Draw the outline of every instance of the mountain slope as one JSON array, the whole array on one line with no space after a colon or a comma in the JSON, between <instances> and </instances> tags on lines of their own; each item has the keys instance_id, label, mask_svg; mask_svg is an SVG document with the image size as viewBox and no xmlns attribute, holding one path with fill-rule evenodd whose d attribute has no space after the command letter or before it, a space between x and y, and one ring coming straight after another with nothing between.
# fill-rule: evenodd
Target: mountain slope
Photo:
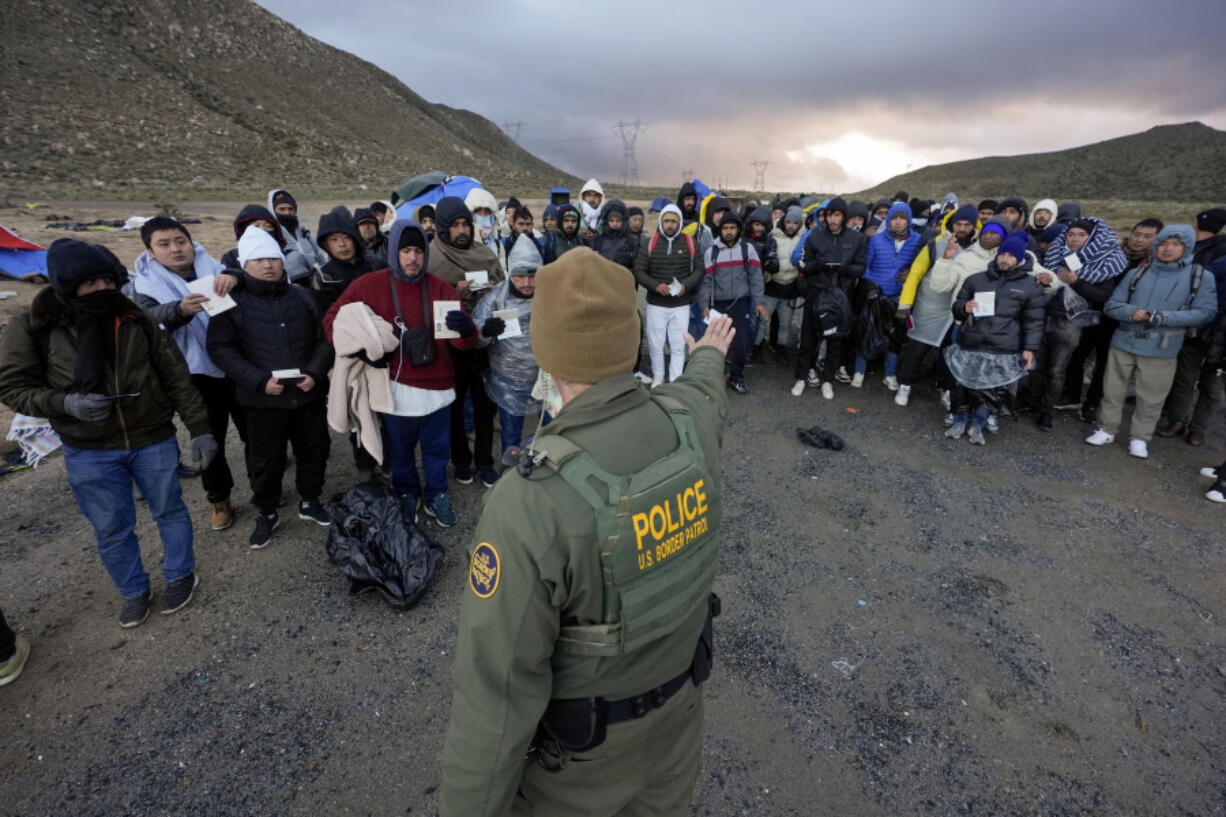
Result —
<instances>
[{"instance_id":1,"label":"mountain slope","mask_svg":"<svg viewBox=\"0 0 1226 817\"><path fill-rule=\"evenodd\" d=\"M385 197L394 185L417 173L437 169L473 175L492 187L525 191L578 180L521 150L490 121L473 113L427 102L384 70L312 38L248 0L114 0L3 0L4 48L0 50L0 193L145 198L287 186L302 191L352 191L365 183L373 196Z\"/></svg>"},{"instance_id":2,"label":"mountain slope","mask_svg":"<svg viewBox=\"0 0 1226 817\"><path fill-rule=\"evenodd\" d=\"M1052 197L1063 199L1114 199L1140 201L1219 201L1226 193L1226 133L1196 122L1182 124L1158 126L1144 132L1067 150L1007 157L995 156L926 167L894 177L856 196L863 198L885 197L902 188L915 195L938 196L949 190L974 198L1018 195L1032 199Z\"/></svg>"}]
</instances>

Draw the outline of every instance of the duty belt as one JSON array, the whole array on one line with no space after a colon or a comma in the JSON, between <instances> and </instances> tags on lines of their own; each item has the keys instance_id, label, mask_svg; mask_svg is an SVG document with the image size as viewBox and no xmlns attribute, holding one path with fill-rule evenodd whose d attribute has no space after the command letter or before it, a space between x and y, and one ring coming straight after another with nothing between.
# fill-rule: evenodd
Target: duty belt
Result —
<instances>
[{"instance_id":1,"label":"duty belt","mask_svg":"<svg viewBox=\"0 0 1226 817\"><path fill-rule=\"evenodd\" d=\"M693 677L693 667L688 667L681 674L659 686L639 695L615 701L601 700L606 716L606 724L610 725L643 717L653 710L661 708L673 695L682 690Z\"/></svg>"}]
</instances>

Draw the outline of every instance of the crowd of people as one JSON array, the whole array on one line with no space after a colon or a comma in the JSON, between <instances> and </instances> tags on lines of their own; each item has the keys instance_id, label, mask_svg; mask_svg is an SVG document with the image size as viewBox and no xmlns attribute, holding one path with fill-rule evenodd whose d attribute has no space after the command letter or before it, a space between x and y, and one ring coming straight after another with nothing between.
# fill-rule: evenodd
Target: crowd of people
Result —
<instances>
[{"instance_id":1,"label":"crowd of people","mask_svg":"<svg viewBox=\"0 0 1226 817\"><path fill-rule=\"evenodd\" d=\"M791 395L863 388L873 367L901 410L929 391L941 405L946 437L983 445L1005 417L1031 414L1039 430L1052 431L1055 412L1072 409L1088 424L1087 444L1107 445L1121 432L1124 406L1133 402L1128 452L1146 458L1154 434L1200 446L1222 398L1226 327L1226 208L1205 210L1189 226L1145 218L1120 238L1105 220L1047 198L1031 207L1018 196L963 204L953 193L936 202L899 194L873 203L832 198L732 199L687 182L649 230L643 210L606 197L595 178L582 187L578 202L546 206L540 220L515 198L500 203L484 188L405 211L383 200L354 212L340 205L321 216L314 234L302 224L291 192L271 190L265 205L247 204L232 221L236 246L216 258L173 218L153 217L141 229L144 250L129 268L104 247L61 238L48 251L49 284L0 337L0 401L24 414L47 418L63 440L71 489L96 534L100 556L124 601L120 625L137 626L149 615L154 598L136 539L133 482L148 505L164 545L164 615L186 606L196 586L191 519L182 498L174 415L187 428L216 531L233 524L237 465L225 456L228 429L236 428L255 513L249 547L265 548L281 523L282 483L292 446L298 518L324 527L332 523L321 501L333 429L348 436L359 481L384 476L411 507L445 528L457 522L449 497L450 483L492 485L523 442L526 419L547 425L564 403L550 373L539 366L532 338L556 330L549 315L533 314L536 271L589 251L626 268L645 295L636 375L649 390L680 378L686 361L686 334L699 339L712 319L727 315L734 329L726 386L736 393L748 393L747 367L777 364L793 371ZM1214 482L1206 497L1226 503L1226 465L1202 469ZM606 305L594 300L576 312L602 328ZM20 656L0 617L0 651Z\"/></svg>"}]
</instances>

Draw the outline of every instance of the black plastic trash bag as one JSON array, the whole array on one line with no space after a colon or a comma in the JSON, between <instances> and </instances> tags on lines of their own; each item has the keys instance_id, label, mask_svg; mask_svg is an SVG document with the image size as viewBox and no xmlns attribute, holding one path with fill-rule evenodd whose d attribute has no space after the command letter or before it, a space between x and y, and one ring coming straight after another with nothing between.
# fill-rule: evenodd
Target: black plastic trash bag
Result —
<instances>
[{"instance_id":1,"label":"black plastic trash bag","mask_svg":"<svg viewBox=\"0 0 1226 817\"><path fill-rule=\"evenodd\" d=\"M437 565L443 554L442 547L429 539L413 521L413 503L404 500L384 483L372 481L356 485L343 494L336 494L325 508L332 521L326 546L329 560L349 578L351 593L378 592L395 610L408 610L420 600L434 577Z\"/></svg>"}]
</instances>

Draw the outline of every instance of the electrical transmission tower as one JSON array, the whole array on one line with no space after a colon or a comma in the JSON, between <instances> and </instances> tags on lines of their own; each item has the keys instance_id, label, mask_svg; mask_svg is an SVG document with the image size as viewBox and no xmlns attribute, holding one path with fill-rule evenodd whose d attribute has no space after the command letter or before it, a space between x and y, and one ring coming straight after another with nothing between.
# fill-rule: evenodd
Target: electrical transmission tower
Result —
<instances>
[{"instance_id":1,"label":"electrical transmission tower","mask_svg":"<svg viewBox=\"0 0 1226 817\"><path fill-rule=\"evenodd\" d=\"M621 181L623 185L638 184L638 171L635 150L635 145L638 134L645 131L648 126L639 120L632 122L624 122L619 120L617 124L610 126L613 133L621 138L623 143L623 159L621 169Z\"/></svg>"},{"instance_id":2,"label":"electrical transmission tower","mask_svg":"<svg viewBox=\"0 0 1226 817\"><path fill-rule=\"evenodd\" d=\"M519 143L519 137L524 124L522 121L517 121L513 123L509 122L505 122L502 124L502 128L507 135L517 144Z\"/></svg>"},{"instance_id":3,"label":"electrical transmission tower","mask_svg":"<svg viewBox=\"0 0 1226 817\"><path fill-rule=\"evenodd\" d=\"M750 163L755 172L755 178L753 190L756 192L763 192L765 189L764 179L766 170L770 164L769 160L756 160Z\"/></svg>"},{"instance_id":4,"label":"electrical transmission tower","mask_svg":"<svg viewBox=\"0 0 1226 817\"><path fill-rule=\"evenodd\" d=\"M681 172L682 182L683 185L688 182L692 181L694 174L693 169L686 169Z\"/></svg>"}]
</instances>

